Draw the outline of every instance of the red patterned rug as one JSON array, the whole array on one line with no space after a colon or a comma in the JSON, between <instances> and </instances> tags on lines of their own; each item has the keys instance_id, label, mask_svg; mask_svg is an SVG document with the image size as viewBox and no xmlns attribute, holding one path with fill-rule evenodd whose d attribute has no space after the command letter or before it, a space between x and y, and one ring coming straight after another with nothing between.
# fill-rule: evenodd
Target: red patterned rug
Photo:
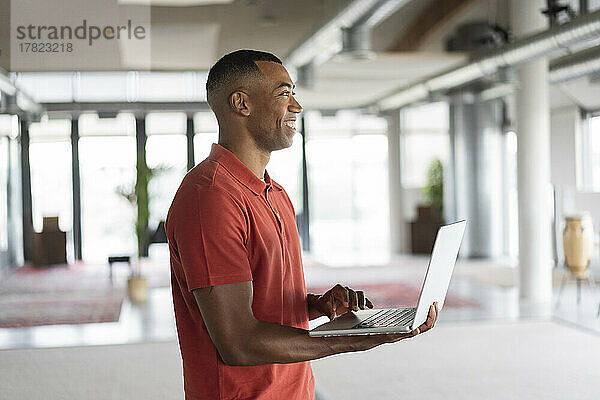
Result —
<instances>
[{"instance_id":1,"label":"red patterned rug","mask_svg":"<svg viewBox=\"0 0 600 400\"><path fill-rule=\"evenodd\" d=\"M123 294L106 295L102 296L77 293L73 293L67 296L46 294L38 295L31 295L27 297L10 295L6 296L0 295L0 328L16 328L46 325L115 322L119 320L122 302L124 298Z\"/></svg>"},{"instance_id":2,"label":"red patterned rug","mask_svg":"<svg viewBox=\"0 0 600 400\"><path fill-rule=\"evenodd\" d=\"M353 289L359 289L364 291L367 298L369 298L376 308L416 307L421 287L416 287L410 284L398 282L398 283L367 284L354 286ZM471 300L461 298L449 292L444 303L444 307L479 307L480 304ZM320 294L324 293L332 287L308 287L307 290L310 293Z\"/></svg>"},{"instance_id":3,"label":"red patterned rug","mask_svg":"<svg viewBox=\"0 0 600 400\"><path fill-rule=\"evenodd\" d=\"M0 283L0 328L11 328L63 324L78 324L108 322L115 322L119 320L121 306L125 296L124 287L111 285L105 274L100 274L87 269L81 265L74 265L40 269L29 267L20 268L13 272Z\"/></svg>"}]
</instances>

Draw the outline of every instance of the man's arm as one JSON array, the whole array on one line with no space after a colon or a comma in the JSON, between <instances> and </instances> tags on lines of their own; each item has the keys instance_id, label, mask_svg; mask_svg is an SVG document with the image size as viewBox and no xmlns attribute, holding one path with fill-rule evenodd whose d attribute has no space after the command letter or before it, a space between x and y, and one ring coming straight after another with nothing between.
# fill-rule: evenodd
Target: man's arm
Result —
<instances>
[{"instance_id":1,"label":"man's arm","mask_svg":"<svg viewBox=\"0 0 600 400\"><path fill-rule=\"evenodd\" d=\"M367 350L384 343L389 343L414 336L433 327L437 318L437 309L431 306L427 322L411 333L403 334L375 335L319 338L311 338L306 330L257 320L254 316L251 308L253 296L252 282L243 282L229 285L221 285L198 289L193 291L209 334L222 359L226 364L243 366L279 363L289 363L306 361L340 353Z\"/></svg>"}]
</instances>

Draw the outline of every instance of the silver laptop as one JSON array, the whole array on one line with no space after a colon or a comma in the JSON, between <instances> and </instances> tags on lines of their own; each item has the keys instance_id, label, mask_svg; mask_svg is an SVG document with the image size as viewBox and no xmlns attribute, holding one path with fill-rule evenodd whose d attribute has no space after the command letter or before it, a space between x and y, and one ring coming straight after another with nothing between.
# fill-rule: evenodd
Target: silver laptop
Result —
<instances>
[{"instance_id":1,"label":"silver laptop","mask_svg":"<svg viewBox=\"0 0 600 400\"><path fill-rule=\"evenodd\" d=\"M462 220L454 223L442 226L438 231L417 306L416 308L374 309L368 309L349 312L331 321L317 327L308 333L312 337L363 335L398 333L407 333L422 325L427 319L430 305L438 301L438 312L442 309L452 274L466 226L466 221Z\"/></svg>"}]
</instances>

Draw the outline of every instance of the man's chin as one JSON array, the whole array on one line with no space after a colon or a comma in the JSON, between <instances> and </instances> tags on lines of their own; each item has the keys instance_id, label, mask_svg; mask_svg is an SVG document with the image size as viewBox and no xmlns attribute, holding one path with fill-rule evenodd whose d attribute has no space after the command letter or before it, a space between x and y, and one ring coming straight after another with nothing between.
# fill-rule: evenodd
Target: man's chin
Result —
<instances>
[{"instance_id":1,"label":"man's chin","mask_svg":"<svg viewBox=\"0 0 600 400\"><path fill-rule=\"evenodd\" d=\"M291 134L290 131L286 132L283 132L282 139L280 143L281 146L280 149L283 149L291 147L293 143L294 137L296 132L295 130L291 130Z\"/></svg>"},{"instance_id":2,"label":"man's chin","mask_svg":"<svg viewBox=\"0 0 600 400\"><path fill-rule=\"evenodd\" d=\"M273 151L283 150L291 147L292 146L292 142L291 141L288 143L280 143Z\"/></svg>"},{"instance_id":3,"label":"man's chin","mask_svg":"<svg viewBox=\"0 0 600 400\"><path fill-rule=\"evenodd\" d=\"M294 135L290 136L289 135L286 148L288 148L292 146L293 145Z\"/></svg>"}]
</instances>

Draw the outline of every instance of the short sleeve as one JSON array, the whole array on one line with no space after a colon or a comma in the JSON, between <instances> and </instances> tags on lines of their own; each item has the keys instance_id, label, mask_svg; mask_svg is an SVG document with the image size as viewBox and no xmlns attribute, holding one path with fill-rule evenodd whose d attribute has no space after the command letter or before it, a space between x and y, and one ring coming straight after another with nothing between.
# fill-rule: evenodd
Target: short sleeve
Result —
<instances>
[{"instance_id":1,"label":"short sleeve","mask_svg":"<svg viewBox=\"0 0 600 400\"><path fill-rule=\"evenodd\" d=\"M252 280L252 273L246 247L248 232L246 214L239 202L226 192L213 186L207 187L197 187L187 192L181 200L175 221L171 221L177 249L184 274L188 290L217 285L242 282Z\"/></svg>"}]
</instances>

